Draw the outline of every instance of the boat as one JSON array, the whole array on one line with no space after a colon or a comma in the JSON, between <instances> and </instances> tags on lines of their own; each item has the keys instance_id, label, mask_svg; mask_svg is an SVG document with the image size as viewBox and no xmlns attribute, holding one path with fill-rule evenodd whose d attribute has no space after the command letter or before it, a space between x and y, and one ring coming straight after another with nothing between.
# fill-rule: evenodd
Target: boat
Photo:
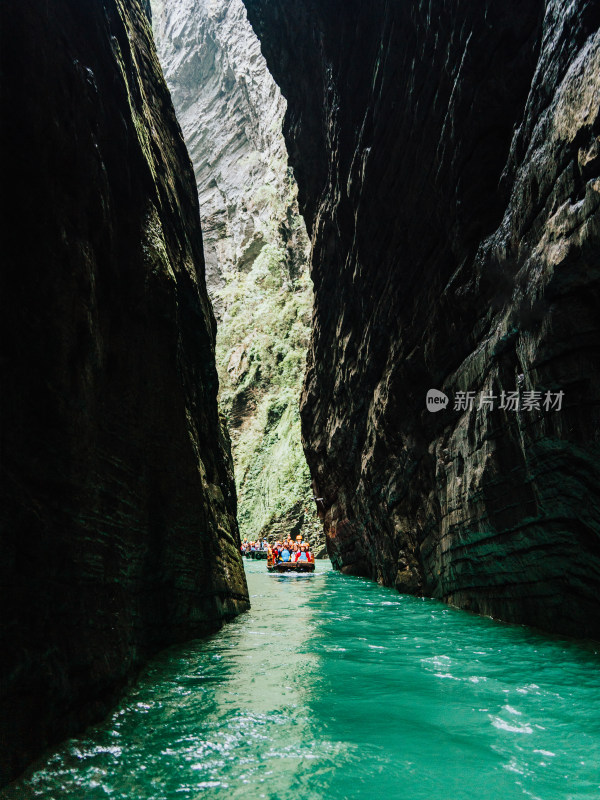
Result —
<instances>
[{"instance_id":1,"label":"boat","mask_svg":"<svg viewBox=\"0 0 600 800\"><path fill-rule=\"evenodd\" d=\"M268 556L267 550L249 550L242 554L246 558L250 558L260 560L266 560Z\"/></svg>"},{"instance_id":2,"label":"boat","mask_svg":"<svg viewBox=\"0 0 600 800\"><path fill-rule=\"evenodd\" d=\"M315 565L314 561L310 562L306 561L288 562L279 562L274 564L268 561L267 568L269 572L283 573L294 572L310 573L315 571Z\"/></svg>"}]
</instances>

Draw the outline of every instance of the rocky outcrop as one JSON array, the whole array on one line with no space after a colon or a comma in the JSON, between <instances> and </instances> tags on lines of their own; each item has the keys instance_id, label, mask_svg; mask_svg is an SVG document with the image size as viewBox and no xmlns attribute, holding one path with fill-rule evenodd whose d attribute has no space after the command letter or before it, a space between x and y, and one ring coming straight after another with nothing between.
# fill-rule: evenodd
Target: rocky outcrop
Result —
<instances>
[{"instance_id":1,"label":"rocky outcrop","mask_svg":"<svg viewBox=\"0 0 600 800\"><path fill-rule=\"evenodd\" d=\"M215 323L205 287L199 212L193 173L155 53L149 21L139 0L101 2L9 0L2 5L2 174L7 204L4 212L2 448L2 674L0 702L0 758L3 781L47 745L102 715L148 654L170 643L205 634L249 605L238 545L235 491L226 435L219 423L214 349Z\"/></svg>"},{"instance_id":2,"label":"rocky outcrop","mask_svg":"<svg viewBox=\"0 0 600 800\"><path fill-rule=\"evenodd\" d=\"M310 476L302 451L298 405L309 338L312 295L308 274L308 236L298 209L295 183L290 173L282 130L285 103L261 55L259 42L247 19L242 0L153 0L153 21L159 56L195 169L207 262L207 285L218 316L217 362L221 387L220 402L230 424L239 501L239 518L241 534L253 539L262 531L271 537L295 528L302 517L306 536L312 534L318 522L311 497Z\"/></svg>"},{"instance_id":3,"label":"rocky outcrop","mask_svg":"<svg viewBox=\"0 0 600 800\"><path fill-rule=\"evenodd\" d=\"M289 104L284 131L313 245L312 272L315 288L314 325L302 406L305 446L332 558L337 568L371 577L406 592L426 594L474 611L579 636L600 636L599 255L600 224L599 135L600 37L598 4L589 1L445 2L370 3L302 0L244 0L268 62ZM442 391L450 401L435 414L426 409L428 390ZM512 409L507 392L519 391L520 410Z\"/></svg>"}]
</instances>

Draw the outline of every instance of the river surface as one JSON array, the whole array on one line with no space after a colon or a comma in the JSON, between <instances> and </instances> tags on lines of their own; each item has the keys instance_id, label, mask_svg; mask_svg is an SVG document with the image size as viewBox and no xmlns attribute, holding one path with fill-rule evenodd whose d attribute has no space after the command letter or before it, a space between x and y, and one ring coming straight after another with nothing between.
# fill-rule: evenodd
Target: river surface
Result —
<instances>
[{"instance_id":1,"label":"river surface","mask_svg":"<svg viewBox=\"0 0 600 800\"><path fill-rule=\"evenodd\" d=\"M172 649L155 659L116 711L107 720L38 762L34 771L4 795L12 800L28 798L99 800L210 800L214 798L288 800L512 800L517 797L544 800L600 799L600 658L595 649L468 614L433 601L404 596L367 581L333 572L328 562L318 562L315 575L274 576L266 574L265 562L245 562L253 608L209 639Z\"/></svg>"}]
</instances>

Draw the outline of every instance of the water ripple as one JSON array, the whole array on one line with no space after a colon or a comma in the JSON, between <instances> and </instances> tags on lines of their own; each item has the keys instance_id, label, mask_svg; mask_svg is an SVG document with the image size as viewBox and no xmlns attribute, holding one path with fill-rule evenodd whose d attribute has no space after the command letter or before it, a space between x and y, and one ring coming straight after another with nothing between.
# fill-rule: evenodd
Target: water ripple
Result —
<instances>
[{"instance_id":1,"label":"water ripple","mask_svg":"<svg viewBox=\"0 0 600 800\"><path fill-rule=\"evenodd\" d=\"M327 564L319 564L315 576L268 576L261 561L247 565L253 609L208 640L169 650L151 663L138 684L104 724L88 730L83 737L67 742L3 794L6 799L79 800L254 800L351 800L370 797L409 800L597 800L600 796L600 658L593 649L448 608L434 601L402 596L368 581L331 572Z\"/></svg>"}]
</instances>

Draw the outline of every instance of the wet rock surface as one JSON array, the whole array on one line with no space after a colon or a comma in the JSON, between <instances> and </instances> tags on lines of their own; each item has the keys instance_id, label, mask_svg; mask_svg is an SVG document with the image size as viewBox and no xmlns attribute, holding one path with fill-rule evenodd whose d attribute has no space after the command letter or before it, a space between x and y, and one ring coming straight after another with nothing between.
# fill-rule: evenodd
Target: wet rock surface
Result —
<instances>
[{"instance_id":1,"label":"wet rock surface","mask_svg":"<svg viewBox=\"0 0 600 800\"><path fill-rule=\"evenodd\" d=\"M244 0L269 65L288 102L285 131L303 210L313 240L312 275L315 286L314 326L302 404L305 447L334 566L348 572L368 576L409 593L424 593L474 611L578 636L600 637L599 356L600 179L599 162L600 10L595 2L412 2L401 4L298 0ZM448 407L429 413L424 400L432 387L449 396ZM516 389L520 394L520 410L499 406ZM460 408L460 392L474 392L473 408ZM561 410L543 406L548 391L554 403L561 391ZM494 407L481 401L481 394L496 396ZM526 410L527 397L541 405Z\"/></svg>"},{"instance_id":2,"label":"wet rock surface","mask_svg":"<svg viewBox=\"0 0 600 800\"><path fill-rule=\"evenodd\" d=\"M6 196L3 283L2 496L2 677L0 703L1 781L5 781L46 746L101 717L147 656L168 644L210 632L248 605L235 513L236 501L228 438L219 420L214 352L215 323L205 288L201 233L194 176L155 53L145 2L112 0L94 3L65 0L52 4L11 0L2 5L2 173Z\"/></svg>"}]
</instances>

